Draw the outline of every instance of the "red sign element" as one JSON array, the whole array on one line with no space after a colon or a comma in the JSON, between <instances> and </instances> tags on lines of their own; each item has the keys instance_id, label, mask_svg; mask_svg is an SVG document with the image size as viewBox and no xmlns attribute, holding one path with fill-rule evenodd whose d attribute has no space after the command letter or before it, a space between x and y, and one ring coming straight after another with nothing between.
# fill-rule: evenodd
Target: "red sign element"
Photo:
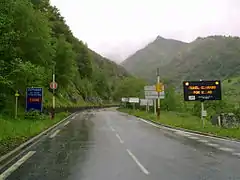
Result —
<instances>
[{"instance_id":1,"label":"red sign element","mask_svg":"<svg viewBox=\"0 0 240 180\"><path fill-rule=\"evenodd\" d=\"M29 99L28 97L28 102L31 103L38 103L42 102L42 98L40 97L30 97Z\"/></svg>"},{"instance_id":2,"label":"red sign element","mask_svg":"<svg viewBox=\"0 0 240 180\"><path fill-rule=\"evenodd\" d=\"M50 88L53 89L57 89L57 85L58 86L56 82L51 82L50 84Z\"/></svg>"}]
</instances>

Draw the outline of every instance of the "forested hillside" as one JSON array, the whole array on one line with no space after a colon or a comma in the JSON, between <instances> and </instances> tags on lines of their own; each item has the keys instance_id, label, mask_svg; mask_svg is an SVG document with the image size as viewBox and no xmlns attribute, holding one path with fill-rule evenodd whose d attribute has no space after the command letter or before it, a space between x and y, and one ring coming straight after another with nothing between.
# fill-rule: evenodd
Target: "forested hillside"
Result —
<instances>
[{"instance_id":1,"label":"forested hillside","mask_svg":"<svg viewBox=\"0 0 240 180\"><path fill-rule=\"evenodd\" d=\"M122 64L128 70L133 73L150 81L154 81L156 74L156 68L160 67L160 73L162 78L166 78L176 84L180 84L182 80L217 79L221 79L223 80L238 75L240 71L240 40L238 37L210 36L205 38L198 38L194 41L190 43L182 43L177 41L162 39L164 38L158 38L152 43L129 58ZM139 62L135 61L137 56Z\"/></svg>"},{"instance_id":2,"label":"forested hillside","mask_svg":"<svg viewBox=\"0 0 240 180\"><path fill-rule=\"evenodd\" d=\"M234 76L240 75L240 38L236 37L212 36L205 38L199 38L195 41L189 44L187 49L183 51L177 56L172 59L170 63L169 63L161 69L161 75L171 80L176 83L182 80L189 79L189 80L208 79L219 79L224 80L230 78Z\"/></svg>"},{"instance_id":3,"label":"forested hillside","mask_svg":"<svg viewBox=\"0 0 240 180\"><path fill-rule=\"evenodd\" d=\"M20 93L19 101L23 109L25 105L25 91L27 87L44 87L44 106L51 106L51 91L48 84L52 81L52 76L53 70L56 74L56 79L58 86L56 93L57 98L56 105L59 106L77 105L87 103L84 101L90 97L99 97L106 101L114 99L115 88L118 82L122 79L129 76L125 69L111 61L102 57L90 49L80 40L74 37L70 29L59 12L57 8L50 5L49 0L2 0L0 3L0 87L0 112L3 112L12 114L14 107L14 94L17 89Z\"/></svg>"},{"instance_id":4,"label":"forested hillside","mask_svg":"<svg viewBox=\"0 0 240 180\"><path fill-rule=\"evenodd\" d=\"M187 44L183 42L171 39L166 39L162 37L158 36L154 41L148 44L145 48L141 49L129 57L124 61L120 64L124 67L131 73L148 80L151 80L153 72L154 72L154 76L156 73L156 69L157 67L161 67L169 63L177 53L181 51L185 48Z\"/></svg>"}]
</instances>

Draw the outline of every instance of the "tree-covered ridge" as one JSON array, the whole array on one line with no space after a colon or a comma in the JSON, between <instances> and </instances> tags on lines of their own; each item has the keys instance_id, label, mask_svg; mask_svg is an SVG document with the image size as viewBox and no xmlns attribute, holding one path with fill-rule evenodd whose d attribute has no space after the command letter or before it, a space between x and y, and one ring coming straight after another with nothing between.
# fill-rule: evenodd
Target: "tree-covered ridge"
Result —
<instances>
[{"instance_id":1,"label":"tree-covered ridge","mask_svg":"<svg viewBox=\"0 0 240 180\"><path fill-rule=\"evenodd\" d=\"M190 43L183 43L178 47L179 42L177 41L160 38L158 38L152 43L151 43L146 47L138 52L133 56L127 59L123 64L129 71L139 76L151 81L155 79L156 72L156 68L159 67L160 69L161 77L166 78L170 80L175 83L181 83L182 80L191 79L189 80L208 79L225 79L234 76L239 75L240 69L240 39L237 37L215 36L211 36L204 38L198 38L194 41ZM136 56L138 60L142 62L136 62ZM149 47L153 51L149 52Z\"/></svg>"},{"instance_id":2,"label":"tree-covered ridge","mask_svg":"<svg viewBox=\"0 0 240 180\"><path fill-rule=\"evenodd\" d=\"M113 99L116 84L122 79L129 76L124 69L113 62L102 57L88 48L83 42L74 37L70 29L56 7L51 6L48 0L2 0L0 3L0 91L0 112L5 112L12 111L14 102L14 95L16 90L20 90L20 103L24 108L25 100L25 91L27 87L35 86L44 88L44 101L45 105L51 105L51 91L48 84L52 81L52 76L53 70L56 74L56 80L58 84L58 88L56 92L57 100L57 105L67 105L73 103L83 102L88 97L99 97L106 100Z\"/></svg>"}]
</instances>

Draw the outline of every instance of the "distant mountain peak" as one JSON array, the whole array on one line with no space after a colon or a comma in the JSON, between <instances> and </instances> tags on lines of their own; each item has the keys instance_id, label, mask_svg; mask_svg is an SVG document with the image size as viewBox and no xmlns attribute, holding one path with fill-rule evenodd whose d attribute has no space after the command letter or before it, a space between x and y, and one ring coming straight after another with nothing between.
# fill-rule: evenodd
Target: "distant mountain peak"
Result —
<instances>
[{"instance_id":1,"label":"distant mountain peak","mask_svg":"<svg viewBox=\"0 0 240 180\"><path fill-rule=\"evenodd\" d=\"M165 38L163 38L163 37L158 35L156 39L157 40L165 40Z\"/></svg>"},{"instance_id":2,"label":"distant mountain peak","mask_svg":"<svg viewBox=\"0 0 240 180\"><path fill-rule=\"evenodd\" d=\"M156 67L160 67L160 75L174 82L180 82L184 79L188 79L192 80L196 79L205 78L209 79L224 78L227 76L231 76L240 74L239 56L240 38L238 37L233 37L214 35L215 36L199 37L195 40L189 43L187 43L177 40L165 38L157 36L155 40L142 49L139 50L121 63L126 69L128 71L135 75L150 81L155 81L155 75Z\"/></svg>"}]
</instances>

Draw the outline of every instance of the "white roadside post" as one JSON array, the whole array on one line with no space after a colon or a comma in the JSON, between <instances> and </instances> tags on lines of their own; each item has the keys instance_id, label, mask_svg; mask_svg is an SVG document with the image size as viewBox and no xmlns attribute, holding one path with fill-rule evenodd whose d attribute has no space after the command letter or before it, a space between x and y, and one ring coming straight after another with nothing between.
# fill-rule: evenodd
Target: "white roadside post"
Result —
<instances>
[{"instance_id":1,"label":"white roadside post","mask_svg":"<svg viewBox=\"0 0 240 180\"><path fill-rule=\"evenodd\" d=\"M15 96L15 119L17 119L18 111L18 99L19 95L18 91L16 91Z\"/></svg>"}]
</instances>

